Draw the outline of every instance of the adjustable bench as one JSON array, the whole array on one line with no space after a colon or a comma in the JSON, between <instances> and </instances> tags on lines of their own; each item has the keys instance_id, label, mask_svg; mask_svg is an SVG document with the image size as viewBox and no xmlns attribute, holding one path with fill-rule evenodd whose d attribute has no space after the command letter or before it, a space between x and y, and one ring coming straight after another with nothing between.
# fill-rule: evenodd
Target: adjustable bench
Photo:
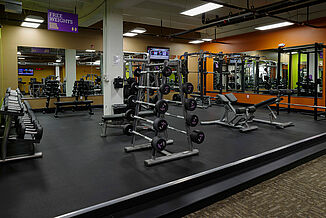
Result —
<instances>
[{"instance_id":1,"label":"adjustable bench","mask_svg":"<svg viewBox=\"0 0 326 218\"><path fill-rule=\"evenodd\" d=\"M240 130L240 132L246 132L258 129L258 127L256 126L249 126L248 121L250 117L249 116L249 112L252 113L257 109L253 106L248 107L234 108L231 104L237 102L237 99L232 93L224 95L220 94L216 95L220 102L224 104L224 109L225 109L224 113L220 119L219 120L209 121L203 121L202 120L201 125L208 125L215 124L222 125L227 127L236 128Z\"/></svg>"},{"instance_id":2,"label":"adjustable bench","mask_svg":"<svg viewBox=\"0 0 326 218\"><path fill-rule=\"evenodd\" d=\"M279 122L275 122L275 121L277 118L277 116L270 107L270 105L278 103L284 99L278 97L274 97L267 100L261 102L254 105L256 108L265 107L270 111L269 116L269 120L259 119L255 118L251 119L255 122L257 122L275 126L276 128L283 129L290 126L294 126L295 125L291 122L287 122L283 123ZM283 93L288 93L286 92L285 92ZM278 93L280 93L279 91Z\"/></svg>"}]
</instances>

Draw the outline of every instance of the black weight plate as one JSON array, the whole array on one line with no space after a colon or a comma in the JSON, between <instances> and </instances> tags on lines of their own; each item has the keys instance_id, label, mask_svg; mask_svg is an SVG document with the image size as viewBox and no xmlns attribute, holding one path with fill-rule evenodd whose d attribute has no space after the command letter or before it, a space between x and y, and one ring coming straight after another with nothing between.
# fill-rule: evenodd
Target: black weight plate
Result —
<instances>
[{"instance_id":1,"label":"black weight plate","mask_svg":"<svg viewBox=\"0 0 326 218\"><path fill-rule=\"evenodd\" d=\"M201 144L204 140L205 139L205 135L204 132L203 132L199 130L194 130L190 135L190 137L192 141L193 142L197 144Z\"/></svg>"},{"instance_id":2,"label":"black weight plate","mask_svg":"<svg viewBox=\"0 0 326 218\"><path fill-rule=\"evenodd\" d=\"M123 126L123 133L129 136L132 135L132 130L133 128L131 124L127 124Z\"/></svg>"},{"instance_id":3,"label":"black weight plate","mask_svg":"<svg viewBox=\"0 0 326 218\"><path fill-rule=\"evenodd\" d=\"M133 111L135 110L129 109L125 112L125 115L126 119L131 121L131 120L135 119L133 117L135 112Z\"/></svg>"},{"instance_id":4,"label":"black weight plate","mask_svg":"<svg viewBox=\"0 0 326 218\"><path fill-rule=\"evenodd\" d=\"M161 118L156 118L153 123L153 127L156 131L161 132L166 130L168 126L168 123L165 119Z\"/></svg>"},{"instance_id":5,"label":"black weight plate","mask_svg":"<svg viewBox=\"0 0 326 218\"><path fill-rule=\"evenodd\" d=\"M194 88L192 84L192 83L186 82L188 83L184 83L182 86L182 89L185 94L191 94L193 92Z\"/></svg>"},{"instance_id":6,"label":"black weight plate","mask_svg":"<svg viewBox=\"0 0 326 218\"><path fill-rule=\"evenodd\" d=\"M198 116L193 114L194 115L188 115L186 119L186 124L191 127L194 127L198 125L199 121L199 120Z\"/></svg>"},{"instance_id":7,"label":"black weight plate","mask_svg":"<svg viewBox=\"0 0 326 218\"><path fill-rule=\"evenodd\" d=\"M127 102L128 106L131 108L135 107L136 105L135 100L136 102L136 96L134 95L132 95L128 97Z\"/></svg>"},{"instance_id":8,"label":"black weight plate","mask_svg":"<svg viewBox=\"0 0 326 218\"><path fill-rule=\"evenodd\" d=\"M186 110L190 111L194 111L195 110L197 106L197 102L193 99L186 99L184 105Z\"/></svg>"},{"instance_id":9,"label":"black weight plate","mask_svg":"<svg viewBox=\"0 0 326 218\"><path fill-rule=\"evenodd\" d=\"M172 69L169 67L167 66L163 68L162 72L163 76L168 77L172 75Z\"/></svg>"},{"instance_id":10,"label":"black weight plate","mask_svg":"<svg viewBox=\"0 0 326 218\"><path fill-rule=\"evenodd\" d=\"M166 145L166 140L160 137L156 136L152 139L152 140L151 144L154 150L155 149L157 151L163 151L166 147L167 143Z\"/></svg>"},{"instance_id":11,"label":"black weight plate","mask_svg":"<svg viewBox=\"0 0 326 218\"><path fill-rule=\"evenodd\" d=\"M169 94L171 90L170 86L167 84L163 84L159 87L161 88L159 89L162 94L165 95Z\"/></svg>"},{"instance_id":12,"label":"black weight plate","mask_svg":"<svg viewBox=\"0 0 326 218\"><path fill-rule=\"evenodd\" d=\"M164 100L162 99L156 102L158 103L155 104L155 108L158 113L163 114L166 112L167 112L168 108L168 103Z\"/></svg>"}]
</instances>

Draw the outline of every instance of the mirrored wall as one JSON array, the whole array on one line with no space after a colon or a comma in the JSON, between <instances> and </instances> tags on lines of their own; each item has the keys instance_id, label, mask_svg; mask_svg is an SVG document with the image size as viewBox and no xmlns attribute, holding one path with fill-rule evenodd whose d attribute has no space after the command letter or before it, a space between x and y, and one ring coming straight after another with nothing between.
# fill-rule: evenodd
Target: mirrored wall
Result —
<instances>
[{"instance_id":1,"label":"mirrored wall","mask_svg":"<svg viewBox=\"0 0 326 218\"><path fill-rule=\"evenodd\" d=\"M233 55L225 59L223 63L223 68L222 77L220 77L218 72L214 72L213 87L214 90L221 90L221 83L223 91L269 94L271 89L290 89L295 90L294 96L315 97L315 83L317 86L317 96L322 98L323 82L323 62L324 56L322 48L315 50L314 46L304 46L299 48L286 48L279 53L277 49L266 50L258 51L244 52L237 55ZM280 55L280 68L278 68L278 59ZM222 79L222 83L218 80ZM281 71L278 74L278 69Z\"/></svg>"},{"instance_id":2,"label":"mirrored wall","mask_svg":"<svg viewBox=\"0 0 326 218\"><path fill-rule=\"evenodd\" d=\"M55 80L59 81L60 96L67 96L67 74L70 73L75 74L76 81L82 80L89 81L89 95L102 95L101 68L101 62L102 52L93 50L77 50L74 58L76 59L71 62L76 64L75 72L66 72L66 61L72 61L65 58L65 49L32 47L27 47L19 46L17 49L18 75L18 86L26 98L38 98L47 96L45 85L47 80Z\"/></svg>"}]
</instances>

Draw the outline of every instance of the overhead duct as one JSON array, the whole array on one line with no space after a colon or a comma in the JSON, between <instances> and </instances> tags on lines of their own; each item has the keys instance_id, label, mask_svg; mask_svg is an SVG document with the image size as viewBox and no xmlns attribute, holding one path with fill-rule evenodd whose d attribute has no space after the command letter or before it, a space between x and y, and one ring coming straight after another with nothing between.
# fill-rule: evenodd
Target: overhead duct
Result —
<instances>
[{"instance_id":1,"label":"overhead duct","mask_svg":"<svg viewBox=\"0 0 326 218\"><path fill-rule=\"evenodd\" d=\"M265 17L273 17L279 19L285 20L289 20L275 15L298 9L318 4L324 3L324 0L314 0L310 1L304 0L294 0L292 1L282 1L275 3L269 4L255 9L251 9L241 8L242 10L241 12L228 16L218 18L213 21L205 21L208 23L204 25L190 30L189 30L169 35L170 37L174 37L205 29L212 27L221 27L239 23ZM315 28L321 28L303 22L302 25L309 26ZM220 3L220 1L214 0L202 0L208 2Z\"/></svg>"},{"instance_id":2,"label":"overhead duct","mask_svg":"<svg viewBox=\"0 0 326 218\"><path fill-rule=\"evenodd\" d=\"M21 14L22 12L22 2L14 0L0 0L0 4L4 4L5 8L5 12Z\"/></svg>"},{"instance_id":3,"label":"overhead duct","mask_svg":"<svg viewBox=\"0 0 326 218\"><path fill-rule=\"evenodd\" d=\"M59 63L49 62L50 63L44 62L18 62L18 65L22 65L35 66L61 66L65 65L63 63Z\"/></svg>"}]
</instances>

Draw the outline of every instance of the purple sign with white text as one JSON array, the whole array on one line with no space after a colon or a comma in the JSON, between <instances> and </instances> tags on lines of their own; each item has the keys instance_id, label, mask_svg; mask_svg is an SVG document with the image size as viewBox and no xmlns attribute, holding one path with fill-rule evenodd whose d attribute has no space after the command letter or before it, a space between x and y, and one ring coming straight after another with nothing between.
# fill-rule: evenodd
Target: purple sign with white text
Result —
<instances>
[{"instance_id":1,"label":"purple sign with white text","mask_svg":"<svg viewBox=\"0 0 326 218\"><path fill-rule=\"evenodd\" d=\"M78 15L69 13L51 10L48 10L48 30L52 30L68 32L73 32L77 33L78 31Z\"/></svg>"}]
</instances>

